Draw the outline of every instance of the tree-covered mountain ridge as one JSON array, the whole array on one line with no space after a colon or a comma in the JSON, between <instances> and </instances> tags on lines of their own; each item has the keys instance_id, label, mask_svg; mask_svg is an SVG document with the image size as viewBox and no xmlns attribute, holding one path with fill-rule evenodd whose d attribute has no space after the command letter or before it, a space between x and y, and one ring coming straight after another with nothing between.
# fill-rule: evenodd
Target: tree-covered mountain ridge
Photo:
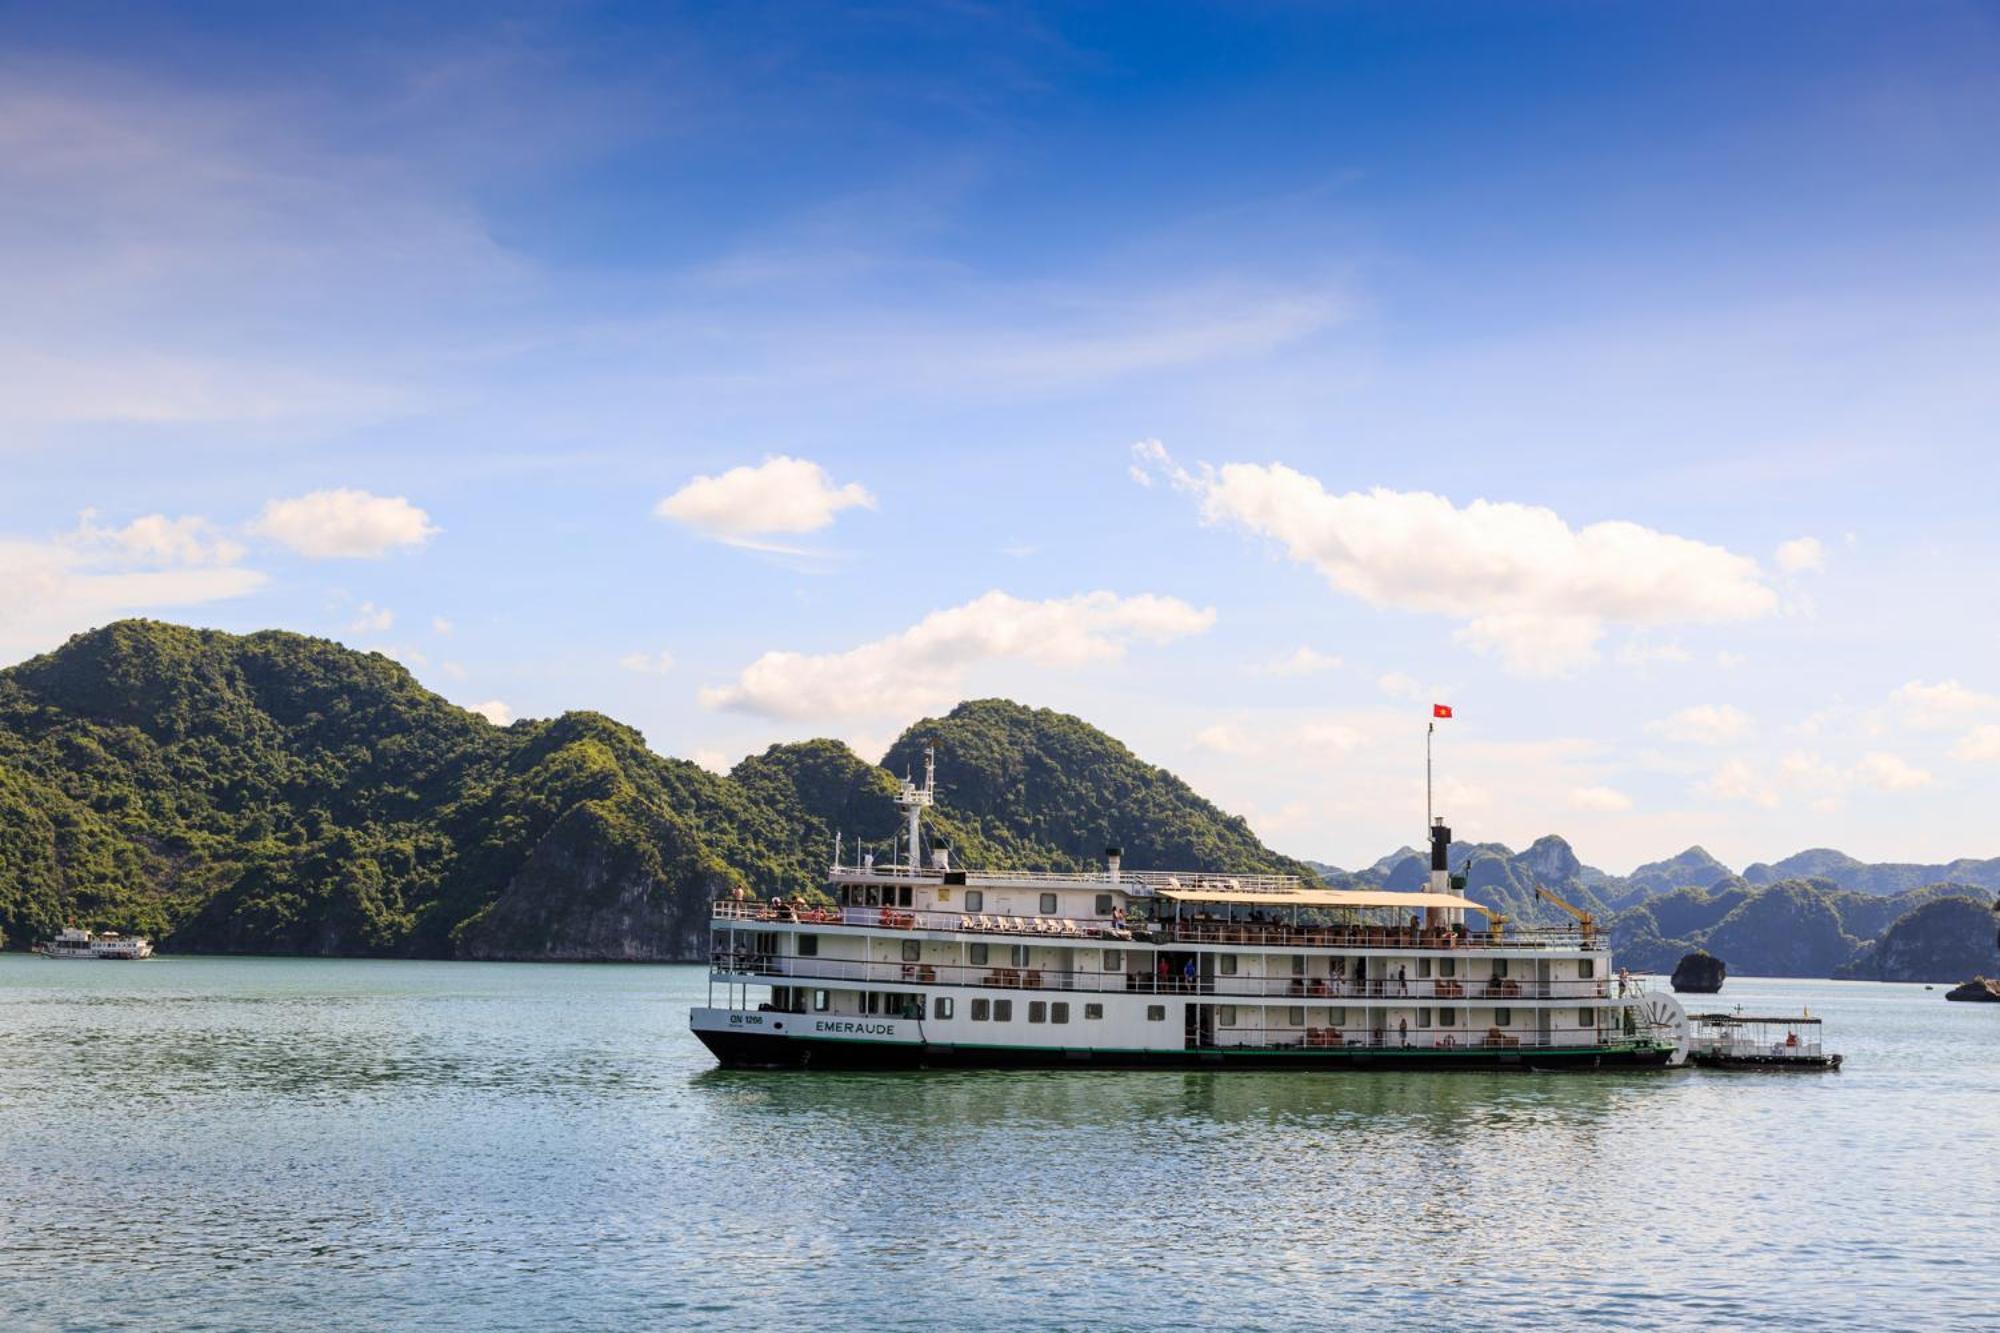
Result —
<instances>
[{"instance_id":1,"label":"tree-covered mountain ridge","mask_svg":"<svg viewBox=\"0 0 2000 1333\"><path fill-rule=\"evenodd\" d=\"M240 636L134 619L77 636L58 650L0 672L0 933L15 948L74 923L150 933L166 950L439 957L686 959L705 954L709 900L718 894L816 892L837 831L886 843L898 826L895 775L920 766L926 739L943 755L929 836L954 848L961 863L1002 868L1076 868L1098 862L1106 844L1123 845L1131 862L1241 873L1308 872L1169 774L1078 719L998 700L973 701L912 726L877 766L834 740L775 745L723 775L653 752L637 731L592 711L500 727L427 691L393 659L278 630Z\"/></svg>"},{"instance_id":2,"label":"tree-covered mountain ridge","mask_svg":"<svg viewBox=\"0 0 2000 1333\"><path fill-rule=\"evenodd\" d=\"M899 822L892 800L900 774L921 772L924 743L938 746L939 802L926 828L966 866L1071 870L1097 864L1106 845L1121 845L1131 867L1297 873L1342 886L1418 887L1427 865L1408 847L1352 874L1283 857L1177 777L1075 717L998 700L973 701L910 727L877 766L830 739L771 746L722 775L652 751L637 731L592 711L498 727L426 690L395 660L284 631L237 635L124 620L0 673L0 936L20 948L68 923L147 932L168 950L474 958L685 959L701 955L711 897L817 890L836 832L871 840L884 856ZM1704 941L1753 900L1819 901L1838 928L1788 963L1820 976L1854 962L1908 910L2000 880L2000 861L1951 863L1961 888L1871 893L1883 870L1831 853L1803 853L1770 869L1793 870L1802 857L1833 876L1752 884L1697 848L1619 878L1582 864L1564 839L1551 834L1518 853L1499 843L1454 843L1450 857L1470 896L1525 924L1563 919L1533 891L1543 885L1609 923L1634 966L1671 966L1665 952ZM1758 930L1797 927L1784 913L1752 909L1718 938L1751 958L1784 959Z\"/></svg>"}]
</instances>

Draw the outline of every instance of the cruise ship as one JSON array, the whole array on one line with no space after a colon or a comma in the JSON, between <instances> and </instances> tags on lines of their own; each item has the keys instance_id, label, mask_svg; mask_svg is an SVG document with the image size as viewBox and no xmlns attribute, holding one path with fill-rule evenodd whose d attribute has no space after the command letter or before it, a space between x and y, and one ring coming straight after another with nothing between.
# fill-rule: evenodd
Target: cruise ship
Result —
<instances>
[{"instance_id":1,"label":"cruise ship","mask_svg":"<svg viewBox=\"0 0 2000 1333\"><path fill-rule=\"evenodd\" d=\"M153 949L150 941L144 937L122 935L117 932L96 933L70 926L55 937L36 946L35 951L50 959L140 960L151 957Z\"/></svg>"},{"instance_id":2,"label":"cruise ship","mask_svg":"<svg viewBox=\"0 0 2000 1333\"><path fill-rule=\"evenodd\" d=\"M1613 970L1607 943L1586 913L1562 929L1518 928L1462 894L1463 881L1448 872L1449 827L1432 821L1429 882L1425 891L1328 891L1291 876L1125 870L1118 848L1107 849L1102 869L1084 872L971 871L953 867L947 849L923 852L922 811L934 803L935 759L928 751L922 787L906 778L896 799L908 822L893 863L843 865L836 846L824 903L722 899L712 905L709 1003L692 1011L691 1029L725 1067L1241 1066L1376 1069L1639 1069L1681 1064L1687 1056L1687 1024L1677 1001Z\"/></svg>"}]
</instances>

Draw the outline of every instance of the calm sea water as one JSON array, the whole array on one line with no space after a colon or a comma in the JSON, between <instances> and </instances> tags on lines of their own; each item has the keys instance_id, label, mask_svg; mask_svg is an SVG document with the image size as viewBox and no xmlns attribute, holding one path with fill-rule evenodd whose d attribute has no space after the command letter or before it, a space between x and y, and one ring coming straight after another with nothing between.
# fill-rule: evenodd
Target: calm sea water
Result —
<instances>
[{"instance_id":1,"label":"calm sea water","mask_svg":"<svg viewBox=\"0 0 2000 1333\"><path fill-rule=\"evenodd\" d=\"M2000 1007L1951 1005L1919 987L1731 979L1728 1004L1813 1008L1850 1062L1839 1075L1558 1075L1056 1072L868 1075L718 1072L684 1025L706 985L694 968L163 958L136 965L55 962L0 956L0 1325L8 1329L993 1327L1148 1328L1745 1326L1993 1329L2000 1312Z\"/></svg>"}]
</instances>

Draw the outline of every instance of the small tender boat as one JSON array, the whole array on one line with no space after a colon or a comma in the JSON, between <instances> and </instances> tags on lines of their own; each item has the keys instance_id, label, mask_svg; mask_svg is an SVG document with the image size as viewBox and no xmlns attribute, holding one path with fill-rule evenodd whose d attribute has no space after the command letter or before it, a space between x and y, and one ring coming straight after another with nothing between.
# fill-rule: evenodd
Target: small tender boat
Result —
<instances>
[{"instance_id":1,"label":"small tender boat","mask_svg":"<svg viewBox=\"0 0 2000 1333\"><path fill-rule=\"evenodd\" d=\"M154 950L146 937L123 935L115 931L98 934L71 926L56 937L37 946L35 951L48 958L60 959L137 960L149 958Z\"/></svg>"},{"instance_id":2,"label":"small tender boat","mask_svg":"<svg viewBox=\"0 0 2000 1333\"><path fill-rule=\"evenodd\" d=\"M1822 1020L1803 1013L1797 1016L1749 1016L1739 1012L1696 1014L1688 1016L1693 1030L1688 1053L1689 1064L1710 1068L1758 1070L1839 1070L1843 1056L1825 1051L1821 1034Z\"/></svg>"}]
</instances>

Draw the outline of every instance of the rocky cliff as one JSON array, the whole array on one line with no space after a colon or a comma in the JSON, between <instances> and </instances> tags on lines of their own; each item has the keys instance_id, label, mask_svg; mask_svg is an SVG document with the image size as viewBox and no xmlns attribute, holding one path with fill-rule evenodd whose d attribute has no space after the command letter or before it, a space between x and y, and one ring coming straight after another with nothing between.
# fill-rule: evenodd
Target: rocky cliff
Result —
<instances>
[{"instance_id":1,"label":"rocky cliff","mask_svg":"<svg viewBox=\"0 0 2000 1333\"><path fill-rule=\"evenodd\" d=\"M1933 900L1897 920L1884 935L1834 974L1842 978L1905 982L1950 982L1992 971L2000 960L1995 939L1996 915L1991 909L1991 899L1982 894L1979 898L1954 895Z\"/></svg>"}]
</instances>

